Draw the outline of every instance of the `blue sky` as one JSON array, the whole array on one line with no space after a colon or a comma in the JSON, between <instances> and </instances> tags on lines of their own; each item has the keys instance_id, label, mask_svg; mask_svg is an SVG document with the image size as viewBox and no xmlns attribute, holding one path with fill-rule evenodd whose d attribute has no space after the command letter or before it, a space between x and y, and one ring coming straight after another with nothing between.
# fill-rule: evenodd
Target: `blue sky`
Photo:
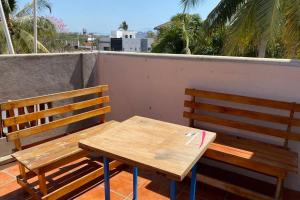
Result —
<instances>
[{"instance_id":1,"label":"blue sky","mask_svg":"<svg viewBox=\"0 0 300 200\"><path fill-rule=\"evenodd\" d=\"M179 0L50 0L53 10L52 15L63 20L68 27L68 30L74 32L80 32L84 28L86 28L88 32L92 32L104 34L109 34L111 30L115 30L123 20L126 20L131 30L144 31L152 30L156 26L168 21L171 17L177 13L181 12L182 8L180 7ZM198 8L191 10L191 13L198 13L204 20L208 14L217 4L221 0L202 0ZM18 0L20 7L26 3L30 2L32 0Z\"/></svg>"}]
</instances>

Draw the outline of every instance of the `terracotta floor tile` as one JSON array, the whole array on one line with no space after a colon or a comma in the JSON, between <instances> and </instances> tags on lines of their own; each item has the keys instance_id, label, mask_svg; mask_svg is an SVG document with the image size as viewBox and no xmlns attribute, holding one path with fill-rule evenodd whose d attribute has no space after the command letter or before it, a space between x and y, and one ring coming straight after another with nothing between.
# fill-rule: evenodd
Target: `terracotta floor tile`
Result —
<instances>
[{"instance_id":1,"label":"terracotta floor tile","mask_svg":"<svg viewBox=\"0 0 300 200\"><path fill-rule=\"evenodd\" d=\"M126 171L120 171L122 172L118 173L112 177L111 176L110 183L110 188L117 193L119 193L126 197L127 196L131 194L133 190L133 174ZM143 177L138 177L138 187L142 186L145 183L146 179L142 178Z\"/></svg>"},{"instance_id":2,"label":"terracotta floor tile","mask_svg":"<svg viewBox=\"0 0 300 200\"><path fill-rule=\"evenodd\" d=\"M14 182L9 183L4 186L0 187L0 199L3 200L24 200L29 198L29 196L19 185L16 181L12 181Z\"/></svg>"},{"instance_id":3,"label":"terracotta floor tile","mask_svg":"<svg viewBox=\"0 0 300 200\"><path fill-rule=\"evenodd\" d=\"M105 195L104 188L100 186L98 186L94 188L81 195L80 197L76 198L76 200L105 200ZM124 197L120 195L113 192L110 193L111 197L111 200L123 200L124 198Z\"/></svg>"},{"instance_id":4,"label":"terracotta floor tile","mask_svg":"<svg viewBox=\"0 0 300 200\"><path fill-rule=\"evenodd\" d=\"M16 163L16 165L14 165L4 170L6 172L13 176L18 176L20 174L19 171L19 167Z\"/></svg>"},{"instance_id":5,"label":"terracotta floor tile","mask_svg":"<svg viewBox=\"0 0 300 200\"><path fill-rule=\"evenodd\" d=\"M15 178L12 176L6 173L7 172L0 171L0 186L1 186L8 183L15 181Z\"/></svg>"}]
</instances>

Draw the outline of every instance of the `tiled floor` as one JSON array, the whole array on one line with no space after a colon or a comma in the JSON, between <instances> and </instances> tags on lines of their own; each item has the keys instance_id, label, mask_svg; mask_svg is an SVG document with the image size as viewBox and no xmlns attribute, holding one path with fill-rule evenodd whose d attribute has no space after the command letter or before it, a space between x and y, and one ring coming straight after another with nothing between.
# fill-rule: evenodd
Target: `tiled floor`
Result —
<instances>
[{"instance_id":1,"label":"tiled floor","mask_svg":"<svg viewBox=\"0 0 300 200\"><path fill-rule=\"evenodd\" d=\"M138 194L140 200L167 200L169 196L169 181L164 177L144 171L140 171L138 181ZM15 177L18 173L18 168L15 164L0 171L0 200L17 200L30 199L29 195L20 188L15 179ZM110 179L111 187L111 200L128 200L132 199L132 175L129 168L128 170L124 169L124 170L115 172ZM104 200L104 185L100 179L95 182L71 194L70 197L66 197L63 199L92 200ZM197 184L197 200L225 200L223 199L232 200L243 200L241 198L203 184ZM81 175L76 172L68 167L53 171L51 174L48 174L49 186L53 185L54 182L63 180L64 183L67 179L61 175L65 174L76 173L79 177ZM187 200L189 197L189 180L186 180L182 183L178 184L177 191L177 200ZM300 194L286 190L284 199L289 200L293 200L300 199ZM80 169L76 165L75 168ZM60 171L64 172L61 174Z\"/></svg>"}]
</instances>

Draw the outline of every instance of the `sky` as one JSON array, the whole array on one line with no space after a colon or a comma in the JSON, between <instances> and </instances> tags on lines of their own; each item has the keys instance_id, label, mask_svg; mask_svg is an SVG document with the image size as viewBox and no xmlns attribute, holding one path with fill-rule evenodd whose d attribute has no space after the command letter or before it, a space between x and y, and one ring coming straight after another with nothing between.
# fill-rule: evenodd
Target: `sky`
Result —
<instances>
[{"instance_id":1,"label":"sky","mask_svg":"<svg viewBox=\"0 0 300 200\"><path fill-rule=\"evenodd\" d=\"M53 16L57 18L62 19L67 26L68 31L73 32L81 32L84 27L89 32L101 34L110 34L111 31L117 29L122 21L127 21L130 30L141 31L146 31L153 30L153 28L170 20L171 17L182 11L182 8L178 0L50 0L52 7L52 13L43 13L43 15L49 16ZM202 0L198 7L189 11L192 13L198 13L204 20L211 10L217 5L220 0ZM20 8L25 4L32 0L17 0Z\"/></svg>"}]
</instances>

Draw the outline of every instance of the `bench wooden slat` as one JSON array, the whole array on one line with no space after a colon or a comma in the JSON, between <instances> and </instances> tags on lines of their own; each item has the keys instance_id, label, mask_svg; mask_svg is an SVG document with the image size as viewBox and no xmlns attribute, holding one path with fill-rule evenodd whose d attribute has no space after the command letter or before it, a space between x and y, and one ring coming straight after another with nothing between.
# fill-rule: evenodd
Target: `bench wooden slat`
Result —
<instances>
[{"instance_id":1,"label":"bench wooden slat","mask_svg":"<svg viewBox=\"0 0 300 200\"><path fill-rule=\"evenodd\" d=\"M105 92L109 89L107 85L102 85L104 86L100 86L82 89L65 92L52 94L51 95L47 95L31 98L23 99L9 102L1 104L1 110L9 110L11 109L23 107L35 105L45 103L62 100L66 99L71 98L82 96L99 93Z\"/></svg>"},{"instance_id":2,"label":"bench wooden slat","mask_svg":"<svg viewBox=\"0 0 300 200\"><path fill-rule=\"evenodd\" d=\"M300 134L292 133L287 132L282 130L271 128L246 123L242 122L225 119L223 119L202 114L197 114L188 112L184 112L184 117L187 118L204 122L233 128L245 130L253 132L271 136L278 137L284 139L288 138L289 139L300 141Z\"/></svg>"},{"instance_id":3,"label":"bench wooden slat","mask_svg":"<svg viewBox=\"0 0 300 200\"><path fill-rule=\"evenodd\" d=\"M266 121L288 125L290 122L290 117L270 114L259 112L252 111L240 109L229 107L220 106L211 104L203 103L198 103L189 101L185 101L185 107L187 107L195 109L199 109L207 111L220 113L232 115L254 119Z\"/></svg>"},{"instance_id":4,"label":"bench wooden slat","mask_svg":"<svg viewBox=\"0 0 300 200\"><path fill-rule=\"evenodd\" d=\"M78 103L70 104L50 109L44 110L38 112L22 115L15 117L11 117L4 120L3 120L5 128L6 127L7 127L23 123L40 119L55 115L56 115L73 111L93 106L98 105L109 102L109 96L104 96L106 97L102 97L89 100L80 102Z\"/></svg>"},{"instance_id":5,"label":"bench wooden slat","mask_svg":"<svg viewBox=\"0 0 300 200\"><path fill-rule=\"evenodd\" d=\"M298 162L297 160L298 154L280 146L275 145L252 139L247 139L232 135L220 133L218 133L218 136L214 143L224 144L237 148L243 149L247 149L249 151L256 152L261 155L264 156L264 155L268 157L269 159L273 159L293 166L298 166Z\"/></svg>"},{"instance_id":6,"label":"bench wooden slat","mask_svg":"<svg viewBox=\"0 0 300 200\"><path fill-rule=\"evenodd\" d=\"M109 122L86 129L69 135L32 147L31 148L16 152L11 155L15 158L29 169L32 170L38 169L47 166L60 160L64 160L66 158L71 156L69 155L77 154L83 150L78 147L78 141L101 133L101 132L109 129L119 124L119 122L113 121L109 121ZM31 159L38 157L40 159Z\"/></svg>"},{"instance_id":7,"label":"bench wooden slat","mask_svg":"<svg viewBox=\"0 0 300 200\"><path fill-rule=\"evenodd\" d=\"M294 161L297 161L296 157L292 160L286 162L282 162L285 160L281 158L271 156L273 155L269 155L266 153L262 153L258 151L252 150L254 149L236 147L230 144L222 143L223 144L216 143L214 143L210 145L209 149L216 151L222 152L235 157L238 159L245 159L250 161L248 162L254 162L261 163L267 165L273 166L274 167L283 169L283 170L297 173L298 169L297 170L297 165L295 165Z\"/></svg>"},{"instance_id":8,"label":"bench wooden slat","mask_svg":"<svg viewBox=\"0 0 300 200\"><path fill-rule=\"evenodd\" d=\"M259 106L267 107L277 109L287 110L291 110L294 108L296 112L300 111L300 104L295 104L281 101L277 101L265 99L249 97L237 95L208 91L202 90L190 89L186 89L186 90L185 94L188 95L192 96L205 98L218 100L227 101L244 104Z\"/></svg>"},{"instance_id":9,"label":"bench wooden slat","mask_svg":"<svg viewBox=\"0 0 300 200\"><path fill-rule=\"evenodd\" d=\"M294 118L293 120L292 118L291 124L292 126L296 126L300 127L300 119Z\"/></svg>"},{"instance_id":10,"label":"bench wooden slat","mask_svg":"<svg viewBox=\"0 0 300 200\"><path fill-rule=\"evenodd\" d=\"M52 129L56 128L70 124L83 120L91 118L97 116L102 115L111 111L111 107L110 106L106 106L106 107L101 108L87 112L86 112L61 119L43 125L30 128L10 133L7 136L8 140L14 140L26 137L42 132Z\"/></svg>"}]
</instances>

